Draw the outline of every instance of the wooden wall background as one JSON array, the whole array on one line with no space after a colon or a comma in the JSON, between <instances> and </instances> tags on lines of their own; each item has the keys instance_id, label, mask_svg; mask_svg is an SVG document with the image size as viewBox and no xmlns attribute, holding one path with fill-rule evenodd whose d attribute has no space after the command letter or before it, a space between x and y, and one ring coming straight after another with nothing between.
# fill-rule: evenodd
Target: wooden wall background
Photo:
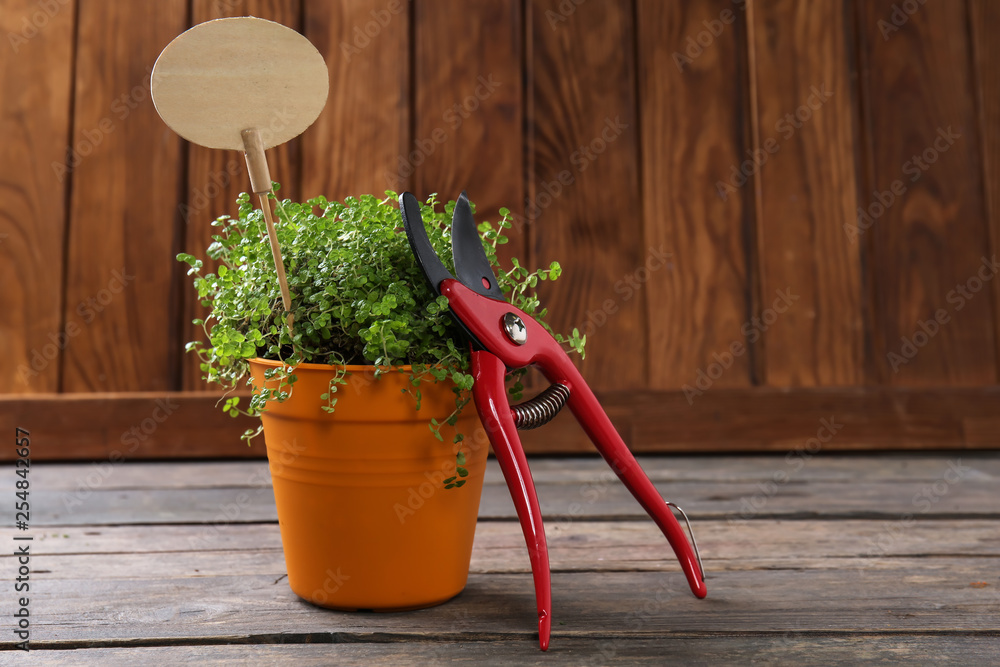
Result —
<instances>
[{"instance_id":1,"label":"wooden wall background","mask_svg":"<svg viewBox=\"0 0 1000 667\"><path fill-rule=\"evenodd\" d=\"M584 371L633 449L644 451L779 450L803 446L828 419L841 425L826 449L997 446L1000 284L983 270L1000 244L1000 81L996 70L1000 4L986 0L412 0L161 0L152 3L87 0L2 0L0 59L0 276L2 425L34 429L37 457L261 456L234 437L245 425L220 416L181 347L192 336L193 292L174 256L181 250L204 252L212 218L233 210L233 199L247 184L242 156L188 146L160 121L148 96L149 71L161 48L187 27L210 18L250 14L278 21L303 32L326 56L331 72L330 100L321 118L298 140L271 153L272 173L290 197L346 195L406 188L451 198L466 187L484 218L506 205L523 217L508 251L537 265L560 260L566 276L543 292L558 327L591 326ZM591 450L570 416L524 437L532 451ZM795 297L784 313L769 310L782 292ZM873 216L857 228L859 206Z\"/></svg>"}]
</instances>

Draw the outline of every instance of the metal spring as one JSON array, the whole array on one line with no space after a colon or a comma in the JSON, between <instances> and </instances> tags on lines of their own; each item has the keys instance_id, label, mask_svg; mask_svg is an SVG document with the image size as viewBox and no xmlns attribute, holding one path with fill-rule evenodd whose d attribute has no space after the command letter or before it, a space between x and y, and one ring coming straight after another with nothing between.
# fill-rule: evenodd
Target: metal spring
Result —
<instances>
[{"instance_id":1,"label":"metal spring","mask_svg":"<svg viewBox=\"0 0 1000 667\"><path fill-rule=\"evenodd\" d=\"M520 430L527 430L539 427L553 419L566 403L570 395L570 389L563 384L555 383L533 398L523 403L511 406L516 428Z\"/></svg>"}]
</instances>

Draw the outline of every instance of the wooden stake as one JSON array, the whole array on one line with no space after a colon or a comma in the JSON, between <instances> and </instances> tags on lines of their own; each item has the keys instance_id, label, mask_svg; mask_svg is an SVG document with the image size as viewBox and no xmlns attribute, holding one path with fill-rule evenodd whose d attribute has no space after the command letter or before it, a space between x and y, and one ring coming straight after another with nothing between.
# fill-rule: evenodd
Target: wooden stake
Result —
<instances>
[{"instance_id":1,"label":"wooden stake","mask_svg":"<svg viewBox=\"0 0 1000 667\"><path fill-rule=\"evenodd\" d=\"M252 128L241 131L250 179L253 193L258 195L265 220L268 236L279 284L284 309L287 314L286 321L291 335L294 317L291 311L291 298L271 211L269 197L272 182L259 129Z\"/></svg>"}]
</instances>

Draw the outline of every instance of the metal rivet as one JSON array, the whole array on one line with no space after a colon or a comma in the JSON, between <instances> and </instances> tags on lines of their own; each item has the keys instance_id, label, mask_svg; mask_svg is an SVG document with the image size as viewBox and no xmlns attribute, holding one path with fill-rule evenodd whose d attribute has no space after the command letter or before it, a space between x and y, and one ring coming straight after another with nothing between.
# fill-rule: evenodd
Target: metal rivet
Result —
<instances>
[{"instance_id":1,"label":"metal rivet","mask_svg":"<svg viewBox=\"0 0 1000 667\"><path fill-rule=\"evenodd\" d=\"M522 345L526 343L527 337L527 331L524 322L515 313L507 312L503 318L503 325L506 334L511 341L518 345Z\"/></svg>"}]
</instances>

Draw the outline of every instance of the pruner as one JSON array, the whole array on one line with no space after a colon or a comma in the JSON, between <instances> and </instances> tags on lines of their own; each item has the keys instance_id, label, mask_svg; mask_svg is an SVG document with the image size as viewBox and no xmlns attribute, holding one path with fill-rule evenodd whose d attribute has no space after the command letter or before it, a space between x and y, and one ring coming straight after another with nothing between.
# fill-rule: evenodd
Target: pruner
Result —
<instances>
[{"instance_id":1,"label":"pruner","mask_svg":"<svg viewBox=\"0 0 1000 667\"><path fill-rule=\"evenodd\" d=\"M473 398L511 494L529 553L535 589L540 646L543 651L548 648L551 628L551 584L545 533L534 484L517 430L537 427L549 421L566 403L611 468L665 535L679 561L694 595L703 599L707 594L702 563L692 534L693 549L670 508L677 506L663 499L631 453L589 387L560 344L540 323L505 300L481 243L466 195L463 191L454 210L452 225L452 247L456 278L444 266L429 241L415 196L407 192L400 196L400 210L411 249L435 292L446 297L452 314L471 341L471 368L474 381ZM510 405L505 387L506 372L531 365L537 367L552 385L533 399L519 405Z\"/></svg>"}]
</instances>

